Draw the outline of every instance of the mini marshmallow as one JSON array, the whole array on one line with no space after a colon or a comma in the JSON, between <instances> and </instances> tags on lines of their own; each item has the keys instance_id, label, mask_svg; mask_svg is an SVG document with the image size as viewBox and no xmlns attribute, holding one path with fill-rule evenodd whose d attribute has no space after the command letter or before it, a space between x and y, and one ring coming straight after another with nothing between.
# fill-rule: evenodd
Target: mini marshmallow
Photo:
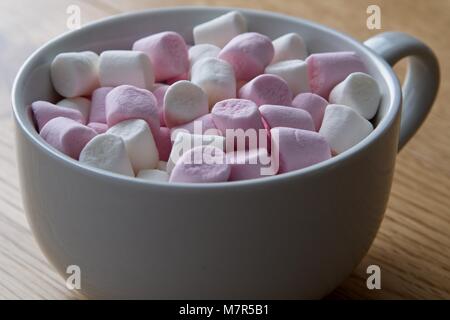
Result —
<instances>
[{"instance_id":1,"label":"mini marshmallow","mask_svg":"<svg viewBox=\"0 0 450 320\"><path fill-rule=\"evenodd\" d=\"M264 74L257 77L252 80L242 87L239 92L239 99L246 99L254 101L259 106L264 104L283 105L287 106L291 105L292 99L292 94L286 81L275 75Z\"/></svg>"},{"instance_id":2,"label":"mini marshmallow","mask_svg":"<svg viewBox=\"0 0 450 320\"><path fill-rule=\"evenodd\" d=\"M32 103L31 107L36 125L37 123L38 131L40 132L47 122L55 118L62 117L71 119L80 123L84 123L83 116L80 111L63 107L58 106L48 102L42 101L37 101Z\"/></svg>"},{"instance_id":3,"label":"mini marshmallow","mask_svg":"<svg viewBox=\"0 0 450 320\"><path fill-rule=\"evenodd\" d=\"M323 122L319 132L328 142L333 150L338 154L343 152L352 147L364 139L373 131L373 127L371 123L352 108L342 105L337 105L333 104L328 106L325 111Z\"/></svg>"},{"instance_id":4,"label":"mini marshmallow","mask_svg":"<svg viewBox=\"0 0 450 320\"><path fill-rule=\"evenodd\" d=\"M167 162L165 161L159 161L157 168L158 170L163 171L167 171Z\"/></svg>"},{"instance_id":5,"label":"mini marshmallow","mask_svg":"<svg viewBox=\"0 0 450 320\"><path fill-rule=\"evenodd\" d=\"M171 173L175 165L179 160L183 154L193 148L201 146L212 146L219 149L223 151L225 150L225 138L221 136L207 135L202 135L190 134L183 131L177 132L172 132L172 139L174 140L172 148L166 169L169 174Z\"/></svg>"},{"instance_id":6,"label":"mini marshmallow","mask_svg":"<svg viewBox=\"0 0 450 320\"><path fill-rule=\"evenodd\" d=\"M159 134L156 138L156 144L159 152L159 156L160 160L167 161L169 158L172 147L171 133L171 129L170 129L166 127L161 127L159 133Z\"/></svg>"},{"instance_id":7,"label":"mini marshmallow","mask_svg":"<svg viewBox=\"0 0 450 320\"><path fill-rule=\"evenodd\" d=\"M148 122L154 136L157 136L160 126L159 116L158 112L156 99L152 93L146 90L127 85L123 85L115 88L106 96L106 117L108 126L111 127L122 121L134 119L142 119Z\"/></svg>"},{"instance_id":8,"label":"mini marshmallow","mask_svg":"<svg viewBox=\"0 0 450 320\"><path fill-rule=\"evenodd\" d=\"M124 141L131 164L136 174L141 170L150 169L154 169L158 165L159 159L159 155L155 140L149 127L146 121L139 119L127 120L119 123L109 129L107 133L121 137Z\"/></svg>"},{"instance_id":9,"label":"mini marshmallow","mask_svg":"<svg viewBox=\"0 0 450 320\"><path fill-rule=\"evenodd\" d=\"M133 50L137 51L141 51L147 54L151 61L154 71L156 81L161 82L184 74L189 72L190 66L188 55L188 50L185 42L182 36L174 32L162 32L139 40L133 44Z\"/></svg>"},{"instance_id":10,"label":"mini marshmallow","mask_svg":"<svg viewBox=\"0 0 450 320\"><path fill-rule=\"evenodd\" d=\"M305 130L314 131L315 129L314 123L312 118L310 114L306 111L298 108L282 106L270 105L262 105L259 109L262 116L266 122L269 128L282 127L301 129Z\"/></svg>"},{"instance_id":11,"label":"mini marshmallow","mask_svg":"<svg viewBox=\"0 0 450 320\"><path fill-rule=\"evenodd\" d=\"M245 17L239 12L233 11L199 25L193 28L194 41L196 45L203 44L210 44L222 48L231 40L238 35L247 31L247 25Z\"/></svg>"},{"instance_id":12,"label":"mini marshmallow","mask_svg":"<svg viewBox=\"0 0 450 320\"><path fill-rule=\"evenodd\" d=\"M217 58L221 50L220 48L214 45L210 44L201 44L193 46L188 50L190 64L191 68L192 68L195 63L200 60L204 58Z\"/></svg>"},{"instance_id":13,"label":"mini marshmallow","mask_svg":"<svg viewBox=\"0 0 450 320\"><path fill-rule=\"evenodd\" d=\"M93 129L98 134L102 134L106 132L108 130L108 126L106 124L102 123L94 122L92 122L87 125L87 126Z\"/></svg>"},{"instance_id":14,"label":"mini marshmallow","mask_svg":"<svg viewBox=\"0 0 450 320\"><path fill-rule=\"evenodd\" d=\"M95 90L92 94L91 100L91 104L89 120L91 122L105 123L106 125L106 110L105 112L106 97L110 91L114 89L111 87L102 87L104 88L99 88Z\"/></svg>"},{"instance_id":15,"label":"mini marshmallow","mask_svg":"<svg viewBox=\"0 0 450 320\"><path fill-rule=\"evenodd\" d=\"M97 134L94 130L78 122L67 118L59 117L51 120L45 124L40 133L40 136L50 145L61 152L74 159L78 159L81 151L90 140L94 138Z\"/></svg>"},{"instance_id":16,"label":"mini marshmallow","mask_svg":"<svg viewBox=\"0 0 450 320\"><path fill-rule=\"evenodd\" d=\"M365 72L366 69L364 64L360 57L354 52L332 52L328 53L319 53L310 55L305 61L308 65L309 79L311 91L327 99L332 89L349 75L355 72Z\"/></svg>"},{"instance_id":17,"label":"mini marshmallow","mask_svg":"<svg viewBox=\"0 0 450 320\"><path fill-rule=\"evenodd\" d=\"M250 129L254 129L258 130L264 128L262 121L261 115L256 104L253 101L241 99L228 99L217 103L211 111L213 121L218 129L225 135L227 129L241 129L245 130Z\"/></svg>"},{"instance_id":18,"label":"mini marshmallow","mask_svg":"<svg viewBox=\"0 0 450 320\"><path fill-rule=\"evenodd\" d=\"M301 93L310 91L307 65L304 61L300 60L286 60L269 65L265 70L265 74L271 74L276 75L280 77L286 81L291 91L295 95Z\"/></svg>"},{"instance_id":19,"label":"mini marshmallow","mask_svg":"<svg viewBox=\"0 0 450 320\"><path fill-rule=\"evenodd\" d=\"M84 52L63 53L56 56L51 65L51 77L54 88L61 96L68 98L72 98L89 95L99 86L98 71L98 55L93 52L88 51Z\"/></svg>"},{"instance_id":20,"label":"mini marshmallow","mask_svg":"<svg viewBox=\"0 0 450 320\"><path fill-rule=\"evenodd\" d=\"M344 81L339 84L331 91L329 99L330 103L344 105L351 107L364 117L369 120L374 117L378 109L381 98L380 90L378 84L375 79L368 74L357 72L349 75Z\"/></svg>"},{"instance_id":21,"label":"mini marshmallow","mask_svg":"<svg viewBox=\"0 0 450 320\"><path fill-rule=\"evenodd\" d=\"M256 104L250 100L238 99L229 99L220 102L215 105L212 111L212 117L216 126L226 137L227 147L227 151L234 150L241 150L257 148L265 138L267 143L267 132L264 127L263 120ZM233 130L228 133L227 130ZM262 145L267 147L267 144Z\"/></svg>"},{"instance_id":22,"label":"mini marshmallow","mask_svg":"<svg viewBox=\"0 0 450 320\"><path fill-rule=\"evenodd\" d=\"M200 146L192 149L183 154L175 166L170 176L170 182L199 183L227 182L231 173L231 166L226 163L226 158L223 151L213 146Z\"/></svg>"},{"instance_id":23,"label":"mini marshmallow","mask_svg":"<svg viewBox=\"0 0 450 320\"><path fill-rule=\"evenodd\" d=\"M271 159L267 149L259 148L258 149L244 150L227 153L226 152L227 162L231 167L231 174L229 180L234 181L253 179L276 174L276 172L270 170L270 165Z\"/></svg>"},{"instance_id":24,"label":"mini marshmallow","mask_svg":"<svg viewBox=\"0 0 450 320\"><path fill-rule=\"evenodd\" d=\"M215 58L204 58L196 63L192 68L191 73L191 81L195 84L202 88L207 95L210 107L214 106L219 101L227 99L236 98L236 81L233 68L230 64L223 60Z\"/></svg>"},{"instance_id":25,"label":"mini marshmallow","mask_svg":"<svg viewBox=\"0 0 450 320\"><path fill-rule=\"evenodd\" d=\"M62 100L56 104L59 106L75 110L77 110L82 114L83 118L83 124L87 124L89 120L90 111L91 105L91 101L88 99L82 97L79 97L75 98L69 98Z\"/></svg>"},{"instance_id":26,"label":"mini marshmallow","mask_svg":"<svg viewBox=\"0 0 450 320\"><path fill-rule=\"evenodd\" d=\"M99 79L102 87L114 87L122 85L132 85L139 88L151 90L153 87L155 81L155 77L152 65L149 58L145 53L137 51L115 50L110 51L105 51L100 55L99 64Z\"/></svg>"},{"instance_id":27,"label":"mini marshmallow","mask_svg":"<svg viewBox=\"0 0 450 320\"><path fill-rule=\"evenodd\" d=\"M156 170L142 170L138 173L137 178L149 181L166 182L170 181L169 180L169 176L166 171Z\"/></svg>"},{"instance_id":28,"label":"mini marshmallow","mask_svg":"<svg viewBox=\"0 0 450 320\"><path fill-rule=\"evenodd\" d=\"M272 161L278 161L279 173L283 173L304 168L326 160L331 158L331 150L329 144L321 135L316 132L298 129L281 127L277 128L271 129L272 147Z\"/></svg>"},{"instance_id":29,"label":"mini marshmallow","mask_svg":"<svg viewBox=\"0 0 450 320\"><path fill-rule=\"evenodd\" d=\"M215 135L222 135L222 133L216 126L212 118L212 114L209 113L196 119L191 122L178 126L172 128L171 131L173 132L180 129L183 129L192 134Z\"/></svg>"},{"instance_id":30,"label":"mini marshmallow","mask_svg":"<svg viewBox=\"0 0 450 320\"><path fill-rule=\"evenodd\" d=\"M189 81L180 81L170 86L166 93L164 100L164 117L166 125L170 128L190 122L203 115L207 114L209 111L208 102L208 98L202 88Z\"/></svg>"},{"instance_id":31,"label":"mini marshmallow","mask_svg":"<svg viewBox=\"0 0 450 320\"><path fill-rule=\"evenodd\" d=\"M221 51L218 58L225 60L233 66L235 73L236 80L243 80L248 81L261 74L264 73L265 68L269 65L273 58L274 50L271 40L267 36L253 32L249 32L237 36L230 41Z\"/></svg>"},{"instance_id":32,"label":"mini marshmallow","mask_svg":"<svg viewBox=\"0 0 450 320\"><path fill-rule=\"evenodd\" d=\"M293 99L292 104L293 107L305 110L305 111L309 112L314 122L315 128L318 132L321 126L325 110L328 104L328 101L318 95L311 93L304 93L298 95Z\"/></svg>"},{"instance_id":33,"label":"mini marshmallow","mask_svg":"<svg viewBox=\"0 0 450 320\"><path fill-rule=\"evenodd\" d=\"M133 169L127 153L125 143L122 138L111 134L101 134L92 139L83 149L80 155L80 162L89 166L128 176L134 177Z\"/></svg>"},{"instance_id":34,"label":"mini marshmallow","mask_svg":"<svg viewBox=\"0 0 450 320\"><path fill-rule=\"evenodd\" d=\"M274 56L272 62L272 64L282 61L287 60L297 59L304 60L308 55L307 51L306 46L302 37L295 33L288 33L278 38L273 41L274 51Z\"/></svg>"}]
</instances>

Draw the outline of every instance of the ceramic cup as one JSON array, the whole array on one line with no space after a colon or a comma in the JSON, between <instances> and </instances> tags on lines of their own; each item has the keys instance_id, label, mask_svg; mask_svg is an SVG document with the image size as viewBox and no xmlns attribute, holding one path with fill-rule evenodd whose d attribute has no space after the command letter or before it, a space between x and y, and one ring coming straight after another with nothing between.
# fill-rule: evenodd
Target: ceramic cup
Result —
<instances>
[{"instance_id":1,"label":"ceramic cup","mask_svg":"<svg viewBox=\"0 0 450 320\"><path fill-rule=\"evenodd\" d=\"M362 44L339 32L305 20L262 11L242 10L249 22L249 29L274 38L289 32L297 32L303 36L311 53L350 50L359 53L380 85L383 96L380 109L375 119L376 129L361 143L328 161L297 171L277 176L247 181L199 185L150 183L86 167L57 152L43 142L35 130L30 115L30 103L38 99L55 101L59 98L52 88L49 75L49 66L53 58L60 52L88 50L129 49L135 40L153 33L168 30L177 31L192 43L192 27L227 12L231 8L180 7L146 11L118 16L94 23L64 35L46 44L29 58L19 72L13 90L13 100L19 172L24 205L31 228L44 254L63 277L68 278L67 267L75 265L81 269L81 292L93 298L204 299L279 299L320 298L330 292L346 278L367 252L380 226L389 196L397 152L411 138L426 116L435 98L439 81L439 68L434 54L419 40L402 33L386 33L378 35ZM403 113L401 117L402 91L390 65L405 57L409 58L409 71L403 91Z\"/></svg>"}]
</instances>

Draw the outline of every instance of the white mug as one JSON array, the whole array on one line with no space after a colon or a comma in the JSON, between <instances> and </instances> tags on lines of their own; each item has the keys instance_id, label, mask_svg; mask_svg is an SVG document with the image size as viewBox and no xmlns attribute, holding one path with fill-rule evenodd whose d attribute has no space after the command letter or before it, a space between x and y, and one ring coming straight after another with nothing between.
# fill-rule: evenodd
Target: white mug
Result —
<instances>
[{"instance_id":1,"label":"white mug","mask_svg":"<svg viewBox=\"0 0 450 320\"><path fill-rule=\"evenodd\" d=\"M349 150L329 160L307 168L277 176L247 181L198 185L150 183L86 167L56 151L44 143L33 126L28 105L35 100L55 101L58 97L50 83L49 66L53 58L60 52L90 50L98 52L108 49L129 49L135 40L153 33L168 30L178 31L191 43L193 26L227 12L231 8L180 7L146 11L109 18L61 36L43 46L28 59L18 74L13 91L13 106L16 128L18 163L25 211L35 236L42 250L53 266L65 277L67 268L75 264L81 271L81 292L94 298L199 299L277 299L320 298L329 293L348 276L366 253L380 226L389 196L397 153L417 130L431 108L439 83L439 68L435 57L428 47L414 38L402 33L387 33L376 36L362 44L341 33L320 25L300 19L262 11L241 10L248 19L250 30L262 33L274 38L289 32L297 32L304 37L310 52L355 51L363 58L370 72L379 82L383 96L380 109L375 120L376 128L365 140ZM390 64L409 56L409 70L403 92L403 112L402 116L402 90Z\"/></svg>"}]
</instances>

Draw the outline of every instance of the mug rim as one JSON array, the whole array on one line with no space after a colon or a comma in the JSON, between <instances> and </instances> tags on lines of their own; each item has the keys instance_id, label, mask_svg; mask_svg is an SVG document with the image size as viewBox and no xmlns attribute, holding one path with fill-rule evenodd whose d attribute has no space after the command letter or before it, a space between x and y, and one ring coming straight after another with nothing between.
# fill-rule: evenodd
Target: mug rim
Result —
<instances>
[{"instance_id":1,"label":"mug rim","mask_svg":"<svg viewBox=\"0 0 450 320\"><path fill-rule=\"evenodd\" d=\"M238 187L250 187L285 181L315 174L322 171L329 170L343 162L355 156L377 140L385 131L393 125L401 104L402 99L400 83L391 66L371 49L347 34L318 23L308 20L280 13L262 10L219 6L180 6L176 7L154 8L143 10L123 13L103 18L85 25L79 29L64 33L48 41L33 52L21 66L15 78L12 89L12 108L16 125L35 146L48 156L57 161L62 165L81 173L93 176L98 179L118 183L147 187L157 186L158 188L177 189L220 189ZM360 48L364 55L372 61L380 71L390 93L390 99L386 113L375 128L367 137L351 148L325 161L300 169L278 175L262 177L255 179L214 183L173 183L149 181L119 174L85 165L76 160L69 157L46 144L39 136L38 132L31 132L24 122L28 121L25 111L19 111L18 102L21 92L20 88L31 70L30 64L49 46L64 42L74 34L93 30L99 26L114 23L152 14L189 11L204 11L221 13L235 10L249 14L262 16L266 18L278 18L301 24L327 32L337 38L344 39L348 42Z\"/></svg>"}]
</instances>

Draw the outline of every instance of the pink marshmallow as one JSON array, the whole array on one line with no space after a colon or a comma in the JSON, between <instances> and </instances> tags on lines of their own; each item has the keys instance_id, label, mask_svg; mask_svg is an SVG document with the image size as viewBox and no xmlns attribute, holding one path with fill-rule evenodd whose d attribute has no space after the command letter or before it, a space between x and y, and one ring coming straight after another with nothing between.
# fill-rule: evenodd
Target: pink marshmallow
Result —
<instances>
[{"instance_id":1,"label":"pink marshmallow","mask_svg":"<svg viewBox=\"0 0 450 320\"><path fill-rule=\"evenodd\" d=\"M283 173L304 168L326 160L331 158L331 149L327 141L320 135L316 132L298 129L280 127L271 130L272 146L272 161L278 161L279 173Z\"/></svg>"},{"instance_id":2,"label":"pink marshmallow","mask_svg":"<svg viewBox=\"0 0 450 320\"><path fill-rule=\"evenodd\" d=\"M241 34L233 38L220 52L218 58L225 60L233 66L237 80L243 80L248 81L257 76L264 73L265 67L269 65L274 56L274 48L271 40L267 36L253 32Z\"/></svg>"},{"instance_id":3,"label":"pink marshmallow","mask_svg":"<svg viewBox=\"0 0 450 320\"><path fill-rule=\"evenodd\" d=\"M157 106L160 119L160 124L161 126L165 126L164 113L164 98L167 91L170 86L165 84L159 84L153 92L157 102Z\"/></svg>"},{"instance_id":4,"label":"pink marshmallow","mask_svg":"<svg viewBox=\"0 0 450 320\"><path fill-rule=\"evenodd\" d=\"M106 97L110 91L114 89L111 87L103 87L97 89L92 93L91 102L91 106L89 120L90 122L105 123L106 125L106 113L105 111Z\"/></svg>"},{"instance_id":5,"label":"pink marshmallow","mask_svg":"<svg viewBox=\"0 0 450 320\"><path fill-rule=\"evenodd\" d=\"M51 120L43 127L40 133L41 137L50 145L61 152L75 159L78 159L81 152L84 147L90 140L94 138L97 134L94 130L74 120L62 117L58 117Z\"/></svg>"},{"instance_id":6,"label":"pink marshmallow","mask_svg":"<svg viewBox=\"0 0 450 320\"><path fill-rule=\"evenodd\" d=\"M306 111L310 114L314 122L316 132L320 129L324 115L325 110L328 104L328 101L318 95L311 93L303 93L296 96L292 102L292 106Z\"/></svg>"},{"instance_id":7,"label":"pink marshmallow","mask_svg":"<svg viewBox=\"0 0 450 320\"><path fill-rule=\"evenodd\" d=\"M206 133L212 135L222 135L222 133L216 126L213 120L211 112L207 114L202 116L196 119L191 122L178 126L172 128L171 131L174 132L181 129L185 130L192 134L204 134ZM198 132L195 131L198 130Z\"/></svg>"},{"instance_id":8,"label":"pink marshmallow","mask_svg":"<svg viewBox=\"0 0 450 320\"><path fill-rule=\"evenodd\" d=\"M161 82L177 77L189 72L190 66L188 55L188 49L182 36L174 32L162 32L139 40L134 43L133 50L142 51L148 55L152 63L154 69L156 81Z\"/></svg>"},{"instance_id":9,"label":"pink marshmallow","mask_svg":"<svg viewBox=\"0 0 450 320\"><path fill-rule=\"evenodd\" d=\"M354 52L332 52L330 53L319 53L310 55L306 61L308 68L309 79L311 91L327 99L332 89L352 73L357 72L367 72L364 64L360 57Z\"/></svg>"},{"instance_id":10,"label":"pink marshmallow","mask_svg":"<svg viewBox=\"0 0 450 320\"><path fill-rule=\"evenodd\" d=\"M283 79L275 75L265 74L257 77L246 84L239 90L239 98L244 99L252 100L259 106L266 104L290 106L292 101L292 94L287 83Z\"/></svg>"},{"instance_id":11,"label":"pink marshmallow","mask_svg":"<svg viewBox=\"0 0 450 320\"><path fill-rule=\"evenodd\" d=\"M268 153L267 149L260 148L258 149L253 149L245 151L230 152L226 154L227 159L227 163L231 165L231 174L229 180L234 181L253 179L276 174L276 172L270 171L270 175L268 172L270 165L270 156ZM263 171L265 167L267 171Z\"/></svg>"},{"instance_id":12,"label":"pink marshmallow","mask_svg":"<svg viewBox=\"0 0 450 320\"><path fill-rule=\"evenodd\" d=\"M211 146L200 146L192 149L183 154L177 162L170 176L170 182L199 183L206 183L223 182L228 181L231 173L231 166L226 163L226 157L222 150Z\"/></svg>"},{"instance_id":13,"label":"pink marshmallow","mask_svg":"<svg viewBox=\"0 0 450 320\"><path fill-rule=\"evenodd\" d=\"M216 103L211 112L213 121L217 128L224 134L226 133L226 129L241 129L245 130L250 129L264 129L261 116L257 106L253 101L241 99L228 99Z\"/></svg>"},{"instance_id":14,"label":"pink marshmallow","mask_svg":"<svg viewBox=\"0 0 450 320\"><path fill-rule=\"evenodd\" d=\"M259 109L263 117L267 124L271 128L280 127L284 127L300 129L312 131L316 130L311 116L308 112L304 110L291 107L271 105L262 105Z\"/></svg>"},{"instance_id":15,"label":"pink marshmallow","mask_svg":"<svg viewBox=\"0 0 450 320\"><path fill-rule=\"evenodd\" d=\"M263 120L257 106L253 101L241 99L228 99L216 103L211 112L213 121L216 126L226 137L226 151L236 150L235 151L255 148L260 147L267 147L267 132L264 127ZM227 133L227 129L234 131Z\"/></svg>"},{"instance_id":16,"label":"pink marshmallow","mask_svg":"<svg viewBox=\"0 0 450 320\"><path fill-rule=\"evenodd\" d=\"M156 139L156 143L159 153L159 157L160 161L168 161L172 147L171 135L171 131L169 128L165 127L161 127L159 133L159 134Z\"/></svg>"},{"instance_id":17,"label":"pink marshmallow","mask_svg":"<svg viewBox=\"0 0 450 320\"><path fill-rule=\"evenodd\" d=\"M71 119L80 123L84 122L83 116L80 111L59 106L53 104L48 102L42 101L37 101L32 103L31 107L33 114L35 120L38 127L39 133L45 125L51 120L58 117L62 117Z\"/></svg>"},{"instance_id":18,"label":"pink marshmallow","mask_svg":"<svg viewBox=\"0 0 450 320\"><path fill-rule=\"evenodd\" d=\"M101 134L105 133L108 129L108 127L105 123L93 122L92 122L87 125L87 126L91 128L96 131L97 134Z\"/></svg>"},{"instance_id":19,"label":"pink marshmallow","mask_svg":"<svg viewBox=\"0 0 450 320\"><path fill-rule=\"evenodd\" d=\"M158 135L160 126L159 115L155 96L149 91L132 86L124 85L115 88L106 96L106 117L108 126L111 127L122 121L134 119L143 119L148 123L155 138Z\"/></svg>"}]
</instances>

